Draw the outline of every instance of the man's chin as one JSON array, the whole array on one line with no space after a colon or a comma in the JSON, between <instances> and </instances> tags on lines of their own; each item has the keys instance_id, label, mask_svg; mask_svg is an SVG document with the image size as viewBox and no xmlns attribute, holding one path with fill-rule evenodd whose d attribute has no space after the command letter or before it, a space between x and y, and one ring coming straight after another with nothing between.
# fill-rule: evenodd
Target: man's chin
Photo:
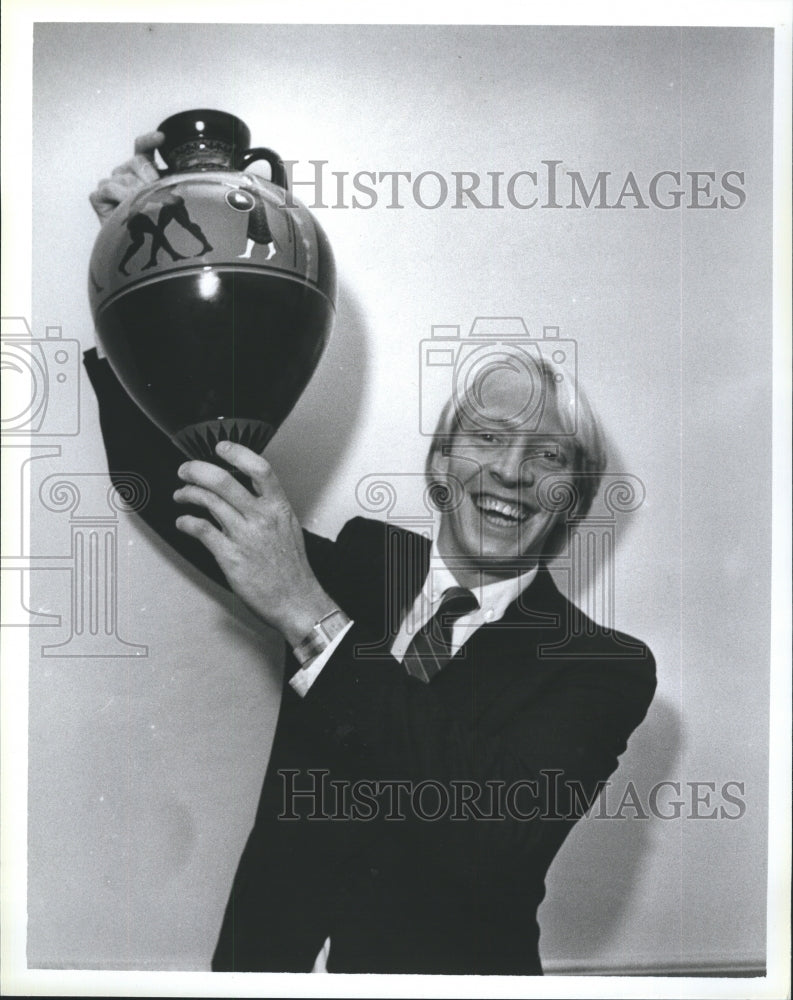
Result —
<instances>
[{"instance_id":1,"label":"man's chin","mask_svg":"<svg viewBox=\"0 0 793 1000\"><path fill-rule=\"evenodd\" d=\"M537 533L524 523L498 527L487 525L480 520L475 524L469 524L456 534L440 532L440 552L457 567L477 573L485 572L491 575L512 575L516 571L523 572L535 566L540 558L541 553L537 546Z\"/></svg>"},{"instance_id":2,"label":"man's chin","mask_svg":"<svg viewBox=\"0 0 793 1000\"><path fill-rule=\"evenodd\" d=\"M490 544L483 544L480 552L465 559L466 568L496 576L503 575L513 575L516 571L522 573L534 568L541 559L541 553L525 548L517 555L514 547L507 547Z\"/></svg>"}]
</instances>

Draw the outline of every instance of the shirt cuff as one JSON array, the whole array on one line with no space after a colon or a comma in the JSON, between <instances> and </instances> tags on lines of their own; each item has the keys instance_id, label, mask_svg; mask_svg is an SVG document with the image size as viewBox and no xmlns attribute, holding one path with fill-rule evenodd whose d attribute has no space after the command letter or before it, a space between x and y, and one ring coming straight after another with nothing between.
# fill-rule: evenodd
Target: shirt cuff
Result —
<instances>
[{"instance_id":1,"label":"shirt cuff","mask_svg":"<svg viewBox=\"0 0 793 1000\"><path fill-rule=\"evenodd\" d=\"M349 621L322 652L303 667L289 680L289 684L298 695L304 697L346 634L354 623Z\"/></svg>"}]
</instances>

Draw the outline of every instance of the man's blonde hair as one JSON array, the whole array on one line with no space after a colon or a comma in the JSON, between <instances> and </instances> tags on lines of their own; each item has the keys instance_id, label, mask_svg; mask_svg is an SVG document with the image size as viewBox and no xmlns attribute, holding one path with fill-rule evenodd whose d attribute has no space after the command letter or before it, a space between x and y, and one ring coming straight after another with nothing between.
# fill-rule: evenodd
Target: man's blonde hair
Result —
<instances>
[{"instance_id":1,"label":"man's blonde hair","mask_svg":"<svg viewBox=\"0 0 793 1000\"><path fill-rule=\"evenodd\" d=\"M559 382L557 370L544 360L533 360L532 364L539 374L544 392L542 409L551 408L572 447L572 474L575 493L575 499L567 515L551 533L543 549L543 559L549 560L563 550L567 539L567 519L581 520L586 516L598 491L607 463L607 453L600 423L590 402L579 381L568 372ZM463 417L476 411L478 404L471 396L478 390L474 384L463 395L453 394L441 412L429 447L425 465L425 472L432 495L443 495L443 473L438 468L438 457L451 454L456 437L463 431Z\"/></svg>"}]
</instances>

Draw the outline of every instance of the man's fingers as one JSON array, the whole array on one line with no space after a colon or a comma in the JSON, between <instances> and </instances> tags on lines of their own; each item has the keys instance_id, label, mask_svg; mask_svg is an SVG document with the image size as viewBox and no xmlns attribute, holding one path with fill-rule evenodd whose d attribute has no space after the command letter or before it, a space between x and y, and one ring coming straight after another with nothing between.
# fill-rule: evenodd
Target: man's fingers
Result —
<instances>
[{"instance_id":1,"label":"man's fingers","mask_svg":"<svg viewBox=\"0 0 793 1000\"><path fill-rule=\"evenodd\" d=\"M154 163L154 152L166 138L162 132L156 131L138 137L135 141L135 156L113 170L111 178L100 181L95 192L89 195L90 202L100 220L104 222L113 212L119 203L136 190L159 179L160 174Z\"/></svg>"},{"instance_id":2,"label":"man's fingers","mask_svg":"<svg viewBox=\"0 0 793 1000\"><path fill-rule=\"evenodd\" d=\"M229 503L212 491L196 485L187 484L174 492L173 497L177 503L194 504L206 508L225 531L232 533L242 526L244 519Z\"/></svg>"},{"instance_id":3,"label":"man's fingers","mask_svg":"<svg viewBox=\"0 0 793 1000\"><path fill-rule=\"evenodd\" d=\"M175 523L178 530L200 541L210 552L220 564L225 550L229 543L223 533L203 518L187 515L182 515L176 519Z\"/></svg>"},{"instance_id":4,"label":"man's fingers","mask_svg":"<svg viewBox=\"0 0 793 1000\"><path fill-rule=\"evenodd\" d=\"M152 162L151 158L144 155L138 154L113 170L111 175L115 178L126 178L127 183L139 186L141 182L145 184L152 183L158 180L160 176L159 172Z\"/></svg>"},{"instance_id":5,"label":"man's fingers","mask_svg":"<svg viewBox=\"0 0 793 1000\"><path fill-rule=\"evenodd\" d=\"M195 485L215 494L241 514L252 511L255 505L256 499L251 493L228 472L210 463L196 460L184 463L178 470L179 478L189 484Z\"/></svg>"},{"instance_id":6,"label":"man's fingers","mask_svg":"<svg viewBox=\"0 0 793 1000\"><path fill-rule=\"evenodd\" d=\"M100 182L96 190L89 195L89 201L100 219L104 220L110 216L118 205L129 195L131 189L119 179L106 179Z\"/></svg>"},{"instance_id":7,"label":"man's fingers","mask_svg":"<svg viewBox=\"0 0 793 1000\"><path fill-rule=\"evenodd\" d=\"M115 169L110 177L102 179L98 184L96 190L89 195L90 203L99 217L103 221L111 214L119 204L138 191L147 183L157 179L159 175L155 168L147 162L144 169L143 163L139 164L137 169L143 173L135 173L134 168L129 165L133 162L129 161L124 165ZM152 176L146 175L146 170L150 171Z\"/></svg>"},{"instance_id":8,"label":"man's fingers","mask_svg":"<svg viewBox=\"0 0 793 1000\"><path fill-rule=\"evenodd\" d=\"M280 484L270 465L264 458L245 446L231 442L226 441L219 443L216 447L216 452L223 460L248 476L252 482L259 495L274 498L285 498Z\"/></svg>"},{"instance_id":9,"label":"man's fingers","mask_svg":"<svg viewBox=\"0 0 793 1000\"><path fill-rule=\"evenodd\" d=\"M140 154L153 163L154 152L163 142L165 138L164 133L157 131L153 131L137 137L134 144L134 151L136 155Z\"/></svg>"}]
</instances>

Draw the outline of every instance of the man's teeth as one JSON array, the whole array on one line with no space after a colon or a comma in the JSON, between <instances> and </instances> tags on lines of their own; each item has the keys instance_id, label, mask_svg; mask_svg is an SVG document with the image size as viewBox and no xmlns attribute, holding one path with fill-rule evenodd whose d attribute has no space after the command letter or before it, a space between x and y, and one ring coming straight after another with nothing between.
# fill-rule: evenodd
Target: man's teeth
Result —
<instances>
[{"instance_id":1,"label":"man's teeth","mask_svg":"<svg viewBox=\"0 0 793 1000\"><path fill-rule=\"evenodd\" d=\"M507 523L515 523L525 521L530 515L531 511L527 506L504 501L491 496L479 496L476 500L476 505L480 511L492 519Z\"/></svg>"}]
</instances>

